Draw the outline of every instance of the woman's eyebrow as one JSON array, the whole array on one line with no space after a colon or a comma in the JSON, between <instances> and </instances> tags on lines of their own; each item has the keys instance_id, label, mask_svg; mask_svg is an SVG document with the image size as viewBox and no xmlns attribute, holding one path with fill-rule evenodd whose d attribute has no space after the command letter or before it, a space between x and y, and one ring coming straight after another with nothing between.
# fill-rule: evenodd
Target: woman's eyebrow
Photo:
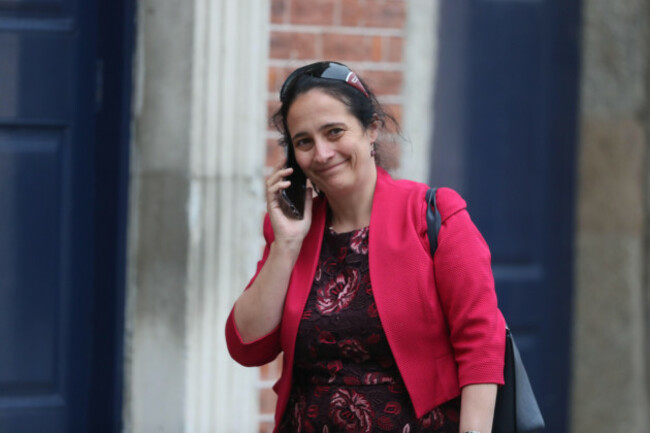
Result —
<instances>
[{"instance_id":1,"label":"woman's eyebrow","mask_svg":"<svg viewBox=\"0 0 650 433\"><path fill-rule=\"evenodd\" d=\"M319 127L318 130L320 131L336 126L345 126L345 122L330 122L332 123L327 123ZM306 132L302 131L297 133L291 137L292 141L303 136L307 136L310 135Z\"/></svg>"},{"instance_id":2,"label":"woman's eyebrow","mask_svg":"<svg viewBox=\"0 0 650 433\"><path fill-rule=\"evenodd\" d=\"M308 136L307 132L299 132L297 133L291 137L292 141L294 141L302 136Z\"/></svg>"},{"instance_id":3,"label":"woman's eyebrow","mask_svg":"<svg viewBox=\"0 0 650 433\"><path fill-rule=\"evenodd\" d=\"M339 126L346 125L342 122L332 122L322 125L319 129L319 131L325 129L327 129L334 126Z\"/></svg>"}]
</instances>

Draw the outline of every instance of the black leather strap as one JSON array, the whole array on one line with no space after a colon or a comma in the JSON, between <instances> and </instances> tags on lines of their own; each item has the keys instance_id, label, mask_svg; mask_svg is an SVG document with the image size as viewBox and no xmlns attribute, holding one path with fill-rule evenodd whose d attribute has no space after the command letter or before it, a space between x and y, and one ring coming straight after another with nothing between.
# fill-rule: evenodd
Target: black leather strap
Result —
<instances>
[{"instance_id":1,"label":"black leather strap","mask_svg":"<svg viewBox=\"0 0 650 433\"><path fill-rule=\"evenodd\" d=\"M436 204L436 192L437 188L430 188L427 192L425 197L428 204L426 217L427 221L427 228L430 245L431 256L433 257L437 248L438 240L438 235L441 225L441 217Z\"/></svg>"}]
</instances>

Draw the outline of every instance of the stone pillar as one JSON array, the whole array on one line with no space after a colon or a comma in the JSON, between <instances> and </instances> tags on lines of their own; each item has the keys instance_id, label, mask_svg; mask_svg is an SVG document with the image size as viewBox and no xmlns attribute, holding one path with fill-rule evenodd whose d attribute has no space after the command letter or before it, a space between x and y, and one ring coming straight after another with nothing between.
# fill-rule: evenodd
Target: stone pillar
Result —
<instances>
[{"instance_id":1,"label":"stone pillar","mask_svg":"<svg viewBox=\"0 0 650 433\"><path fill-rule=\"evenodd\" d=\"M401 152L400 166L397 173L399 177L427 183L431 164L430 158L434 119L433 105L434 97L434 89L436 81L438 37L438 24L440 4L440 0L409 0L407 6L407 14L404 77L403 96L404 112L403 131L406 139Z\"/></svg>"},{"instance_id":2,"label":"stone pillar","mask_svg":"<svg viewBox=\"0 0 650 433\"><path fill-rule=\"evenodd\" d=\"M192 80L190 59L176 61L192 50L193 42L193 8L171 1L141 1L138 6L138 24L134 95L134 123L130 183L129 251L125 348L125 431L130 432L182 432L184 423L186 347L186 285L189 247L188 236L189 231L186 208L189 197L188 171L190 138L189 127L191 116L190 93Z\"/></svg>"},{"instance_id":3,"label":"stone pillar","mask_svg":"<svg viewBox=\"0 0 650 433\"><path fill-rule=\"evenodd\" d=\"M144 0L139 3L134 99L134 135L131 181L131 213L129 223L129 272L125 353L125 401L124 412L125 432L186 432L197 433L257 431L257 369L242 368L231 361L225 346L224 327L228 312L253 272L262 247L261 220L264 208L263 185L265 142L269 7L268 0L195 0L187 2L168 0Z\"/></svg>"},{"instance_id":4,"label":"stone pillar","mask_svg":"<svg viewBox=\"0 0 650 433\"><path fill-rule=\"evenodd\" d=\"M190 174L191 190L188 208L190 229L190 268L188 284L188 309L186 321L188 332L187 432L257 432L258 394L256 387L259 370L238 366L228 355L224 332L226 319L234 302L252 275L263 244L261 221L265 208L263 181L266 152L266 107L270 4L266 0L196 0L196 44L194 52L194 73L191 163Z\"/></svg>"},{"instance_id":5,"label":"stone pillar","mask_svg":"<svg viewBox=\"0 0 650 433\"><path fill-rule=\"evenodd\" d=\"M649 90L648 81L650 54L649 34L650 2L646 0L625 1L585 0L583 4L583 64L581 90L578 207L577 234L573 406L572 431L576 433L613 432L650 432L649 406L647 381L650 362L645 348L649 323L645 306L648 299L648 245L647 241L648 207L648 153L650 149L648 131Z\"/></svg>"}]
</instances>

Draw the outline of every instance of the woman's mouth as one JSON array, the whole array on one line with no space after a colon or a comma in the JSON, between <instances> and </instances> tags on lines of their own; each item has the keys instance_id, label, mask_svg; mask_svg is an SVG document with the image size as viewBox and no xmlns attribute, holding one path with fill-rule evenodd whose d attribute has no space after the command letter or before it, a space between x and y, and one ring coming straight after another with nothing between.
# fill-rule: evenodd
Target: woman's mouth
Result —
<instances>
[{"instance_id":1,"label":"woman's mouth","mask_svg":"<svg viewBox=\"0 0 650 433\"><path fill-rule=\"evenodd\" d=\"M320 174L328 172L333 169L339 166L345 162L346 161L342 161L337 163L329 165L325 167L317 169L316 172Z\"/></svg>"}]
</instances>

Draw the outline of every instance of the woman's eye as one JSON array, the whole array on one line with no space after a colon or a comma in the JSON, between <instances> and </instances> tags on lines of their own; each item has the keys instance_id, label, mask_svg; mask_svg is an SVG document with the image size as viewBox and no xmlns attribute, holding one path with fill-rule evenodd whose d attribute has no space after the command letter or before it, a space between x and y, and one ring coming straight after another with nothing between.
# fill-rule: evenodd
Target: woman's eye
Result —
<instances>
[{"instance_id":1,"label":"woman's eye","mask_svg":"<svg viewBox=\"0 0 650 433\"><path fill-rule=\"evenodd\" d=\"M332 136L337 136L343 133L343 129L341 128L334 128L329 131L331 137Z\"/></svg>"},{"instance_id":2,"label":"woman's eye","mask_svg":"<svg viewBox=\"0 0 650 433\"><path fill-rule=\"evenodd\" d=\"M309 145L310 141L307 139L299 139L294 142L294 145L297 147L305 147Z\"/></svg>"}]
</instances>

